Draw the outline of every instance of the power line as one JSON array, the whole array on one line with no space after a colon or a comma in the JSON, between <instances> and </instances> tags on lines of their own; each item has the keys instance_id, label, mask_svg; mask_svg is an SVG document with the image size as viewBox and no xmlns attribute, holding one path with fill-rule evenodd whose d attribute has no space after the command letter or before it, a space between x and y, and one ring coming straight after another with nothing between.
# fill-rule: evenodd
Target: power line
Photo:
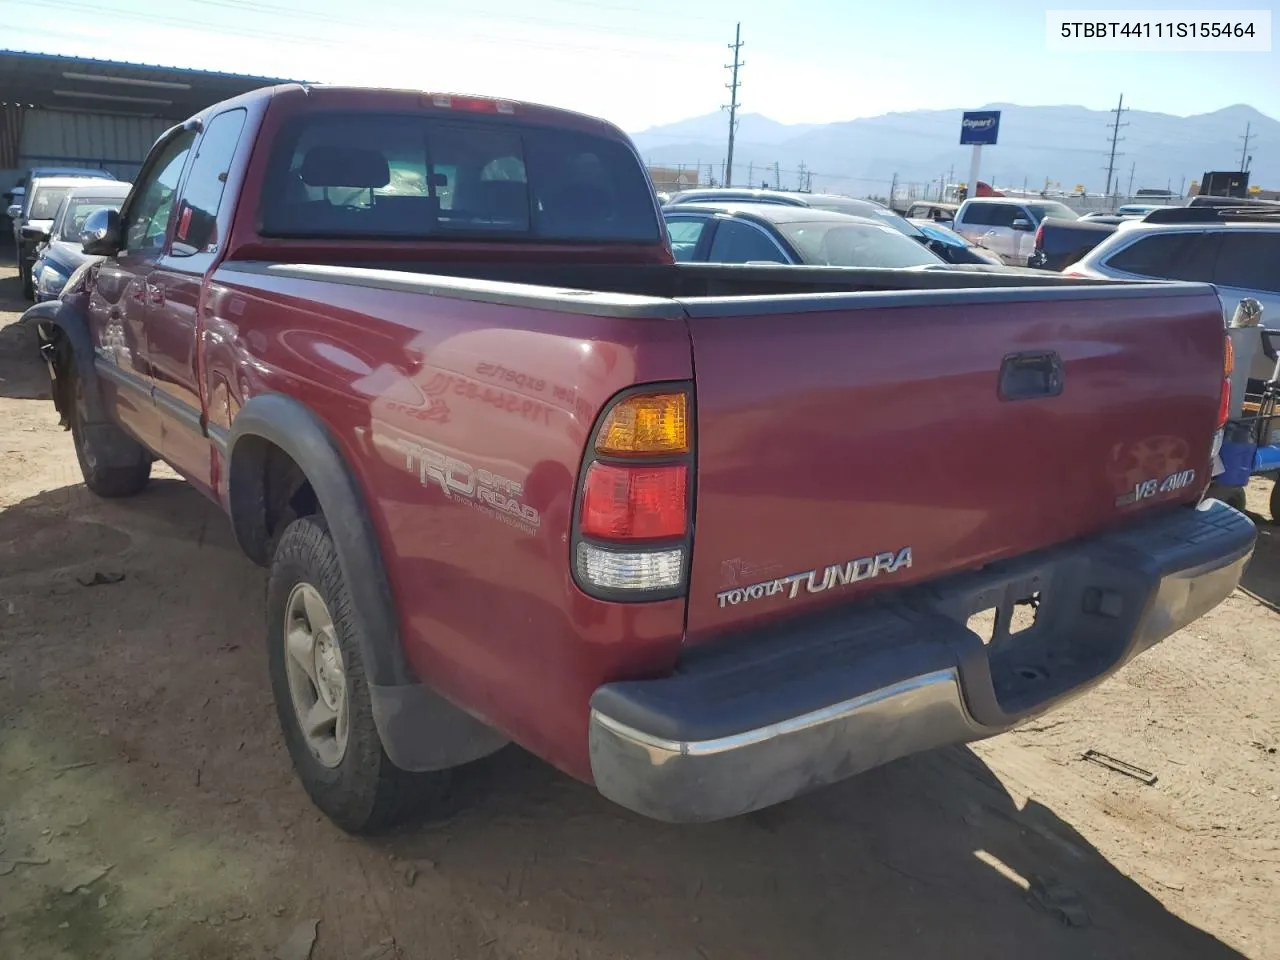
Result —
<instances>
[{"instance_id":1,"label":"power line","mask_svg":"<svg viewBox=\"0 0 1280 960\"><path fill-rule=\"evenodd\" d=\"M734 143L736 133L737 123L739 76L739 69L744 65L740 59L740 51L743 45L740 35L740 22L735 26L735 43L728 45L733 52L733 63L725 66L732 71L732 82L726 85L731 91L731 98L730 103L726 108L729 112L729 125L726 168L723 180L726 187L732 185L733 171Z\"/></svg>"},{"instance_id":2,"label":"power line","mask_svg":"<svg viewBox=\"0 0 1280 960\"><path fill-rule=\"evenodd\" d=\"M1115 114L1115 119L1113 124L1111 141L1110 156L1107 168L1107 181L1104 196L1110 196L1115 164L1117 143L1120 142L1119 131L1122 126L1127 126L1127 123L1121 123L1121 116L1127 110L1123 106L1123 94L1121 94L1117 108L1111 111Z\"/></svg>"},{"instance_id":3,"label":"power line","mask_svg":"<svg viewBox=\"0 0 1280 960\"><path fill-rule=\"evenodd\" d=\"M1248 155L1248 146L1251 139L1251 123L1247 123L1245 134L1237 139L1242 139L1243 143L1239 170L1245 173L1248 169L1248 164L1251 159Z\"/></svg>"}]
</instances>

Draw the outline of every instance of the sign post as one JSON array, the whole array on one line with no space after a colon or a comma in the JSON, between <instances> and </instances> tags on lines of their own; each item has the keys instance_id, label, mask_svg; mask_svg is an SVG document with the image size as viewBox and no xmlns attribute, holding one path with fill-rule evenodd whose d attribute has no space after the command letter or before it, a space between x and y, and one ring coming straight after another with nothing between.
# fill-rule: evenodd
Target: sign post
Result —
<instances>
[{"instance_id":1,"label":"sign post","mask_svg":"<svg viewBox=\"0 0 1280 960\"><path fill-rule=\"evenodd\" d=\"M996 145L1000 121L1000 111L968 111L963 113L960 145L972 145L972 152L968 184L966 188L966 199L976 198L983 145Z\"/></svg>"}]
</instances>

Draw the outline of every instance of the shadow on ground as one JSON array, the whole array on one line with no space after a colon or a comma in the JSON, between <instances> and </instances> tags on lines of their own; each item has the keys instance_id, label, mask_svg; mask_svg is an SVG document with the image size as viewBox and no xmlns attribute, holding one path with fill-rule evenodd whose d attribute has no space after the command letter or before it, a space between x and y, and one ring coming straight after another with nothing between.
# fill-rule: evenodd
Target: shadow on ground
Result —
<instances>
[{"instance_id":1,"label":"shadow on ground","mask_svg":"<svg viewBox=\"0 0 1280 960\"><path fill-rule=\"evenodd\" d=\"M831 960L838 957L1057 958L1229 958L1241 955L1175 915L1119 871L1054 811L1032 800L1020 809L985 764L968 749L954 749L912 758L768 811L716 825L678 827L643 821L514 747L458 772L449 808L374 842L347 839L318 817L292 778L275 728L263 656L262 573L236 553L225 518L186 484L167 480L129 501L96 502L77 486L46 491L0 512L0 605L11 602L0 644L0 797L11 840L37 831L67 786L52 773L78 758L93 758L79 797L93 826L92 855L113 864L112 921L97 925L102 953L125 949L144 915L155 956L266 957L300 918L321 920L313 960L367 956L447 958L535 957ZM56 863L23 873L31 908L12 906L0 933L0 954L38 958L65 955L65 932L48 920L47 897L59 898ZM2 737L35 744L36 757L20 765L5 756ZM97 570L123 575L111 585L82 587L77 575ZM482 585L455 584L456 603L486 602ZM210 916L236 903L239 921L211 928ZM365 953L390 937L400 953ZM139 825L160 842L140 850ZM1037 903L1027 884L1049 891ZM189 864L218 864L194 875Z\"/></svg>"}]
</instances>

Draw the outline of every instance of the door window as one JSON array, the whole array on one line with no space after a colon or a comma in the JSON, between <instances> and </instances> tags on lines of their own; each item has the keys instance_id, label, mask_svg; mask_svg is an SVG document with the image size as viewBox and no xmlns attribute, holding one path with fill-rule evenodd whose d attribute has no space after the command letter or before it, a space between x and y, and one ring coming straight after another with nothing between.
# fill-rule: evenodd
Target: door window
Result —
<instances>
[{"instance_id":1,"label":"door window","mask_svg":"<svg viewBox=\"0 0 1280 960\"><path fill-rule=\"evenodd\" d=\"M963 223L967 226L987 226L993 224L992 215L992 208L997 205L984 203L972 203L964 210Z\"/></svg>"},{"instance_id":2,"label":"door window","mask_svg":"<svg viewBox=\"0 0 1280 960\"><path fill-rule=\"evenodd\" d=\"M174 256L188 256L209 251L217 242L217 218L229 171L247 115L243 108L222 113L212 119L204 131L183 191L183 200L171 250Z\"/></svg>"},{"instance_id":3,"label":"door window","mask_svg":"<svg viewBox=\"0 0 1280 960\"><path fill-rule=\"evenodd\" d=\"M149 165L137 192L135 200L128 209L123 226L126 252L158 258L162 250L175 203L177 186L186 160L195 136L194 132L184 131L164 147L154 163Z\"/></svg>"},{"instance_id":4,"label":"door window","mask_svg":"<svg viewBox=\"0 0 1280 960\"><path fill-rule=\"evenodd\" d=\"M1230 231L1223 233L1213 282L1223 286L1275 293L1280 293L1280 233L1251 231Z\"/></svg>"},{"instance_id":5,"label":"door window","mask_svg":"<svg viewBox=\"0 0 1280 960\"><path fill-rule=\"evenodd\" d=\"M746 263L756 261L769 261L777 263L789 262L776 243L756 227L730 220L721 220L718 225L709 254L709 261L717 263Z\"/></svg>"},{"instance_id":6,"label":"door window","mask_svg":"<svg viewBox=\"0 0 1280 960\"><path fill-rule=\"evenodd\" d=\"M1026 212L1019 207L1011 204L991 204L988 209L987 220L987 225L998 228L1012 228L1013 221L1019 218L1028 219Z\"/></svg>"}]
</instances>

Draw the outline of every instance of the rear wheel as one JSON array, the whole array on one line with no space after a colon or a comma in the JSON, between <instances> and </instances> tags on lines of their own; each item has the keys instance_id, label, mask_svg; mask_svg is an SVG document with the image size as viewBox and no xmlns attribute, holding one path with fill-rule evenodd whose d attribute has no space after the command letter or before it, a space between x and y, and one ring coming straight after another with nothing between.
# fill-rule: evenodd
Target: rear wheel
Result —
<instances>
[{"instance_id":1,"label":"rear wheel","mask_svg":"<svg viewBox=\"0 0 1280 960\"><path fill-rule=\"evenodd\" d=\"M23 298L30 301L35 299L35 288L30 266L25 263L25 259L20 255L20 275Z\"/></svg>"},{"instance_id":2,"label":"rear wheel","mask_svg":"<svg viewBox=\"0 0 1280 960\"><path fill-rule=\"evenodd\" d=\"M312 801L338 826L351 833L372 833L403 820L444 795L448 773L411 773L398 769L385 754L376 728L350 597L330 533L323 516L310 516L292 521L280 536L272 563L268 592L268 661L279 722L295 769Z\"/></svg>"},{"instance_id":3,"label":"rear wheel","mask_svg":"<svg viewBox=\"0 0 1280 960\"><path fill-rule=\"evenodd\" d=\"M1273 484L1270 499L1270 511L1273 524L1280 524L1280 477Z\"/></svg>"},{"instance_id":4,"label":"rear wheel","mask_svg":"<svg viewBox=\"0 0 1280 960\"><path fill-rule=\"evenodd\" d=\"M149 452L114 424L96 424L90 429L87 425L87 407L82 379L70 373L73 402L71 414L71 429L77 458L85 484L96 495L106 498L119 498L134 495L143 490L149 481L152 459Z\"/></svg>"}]
</instances>

